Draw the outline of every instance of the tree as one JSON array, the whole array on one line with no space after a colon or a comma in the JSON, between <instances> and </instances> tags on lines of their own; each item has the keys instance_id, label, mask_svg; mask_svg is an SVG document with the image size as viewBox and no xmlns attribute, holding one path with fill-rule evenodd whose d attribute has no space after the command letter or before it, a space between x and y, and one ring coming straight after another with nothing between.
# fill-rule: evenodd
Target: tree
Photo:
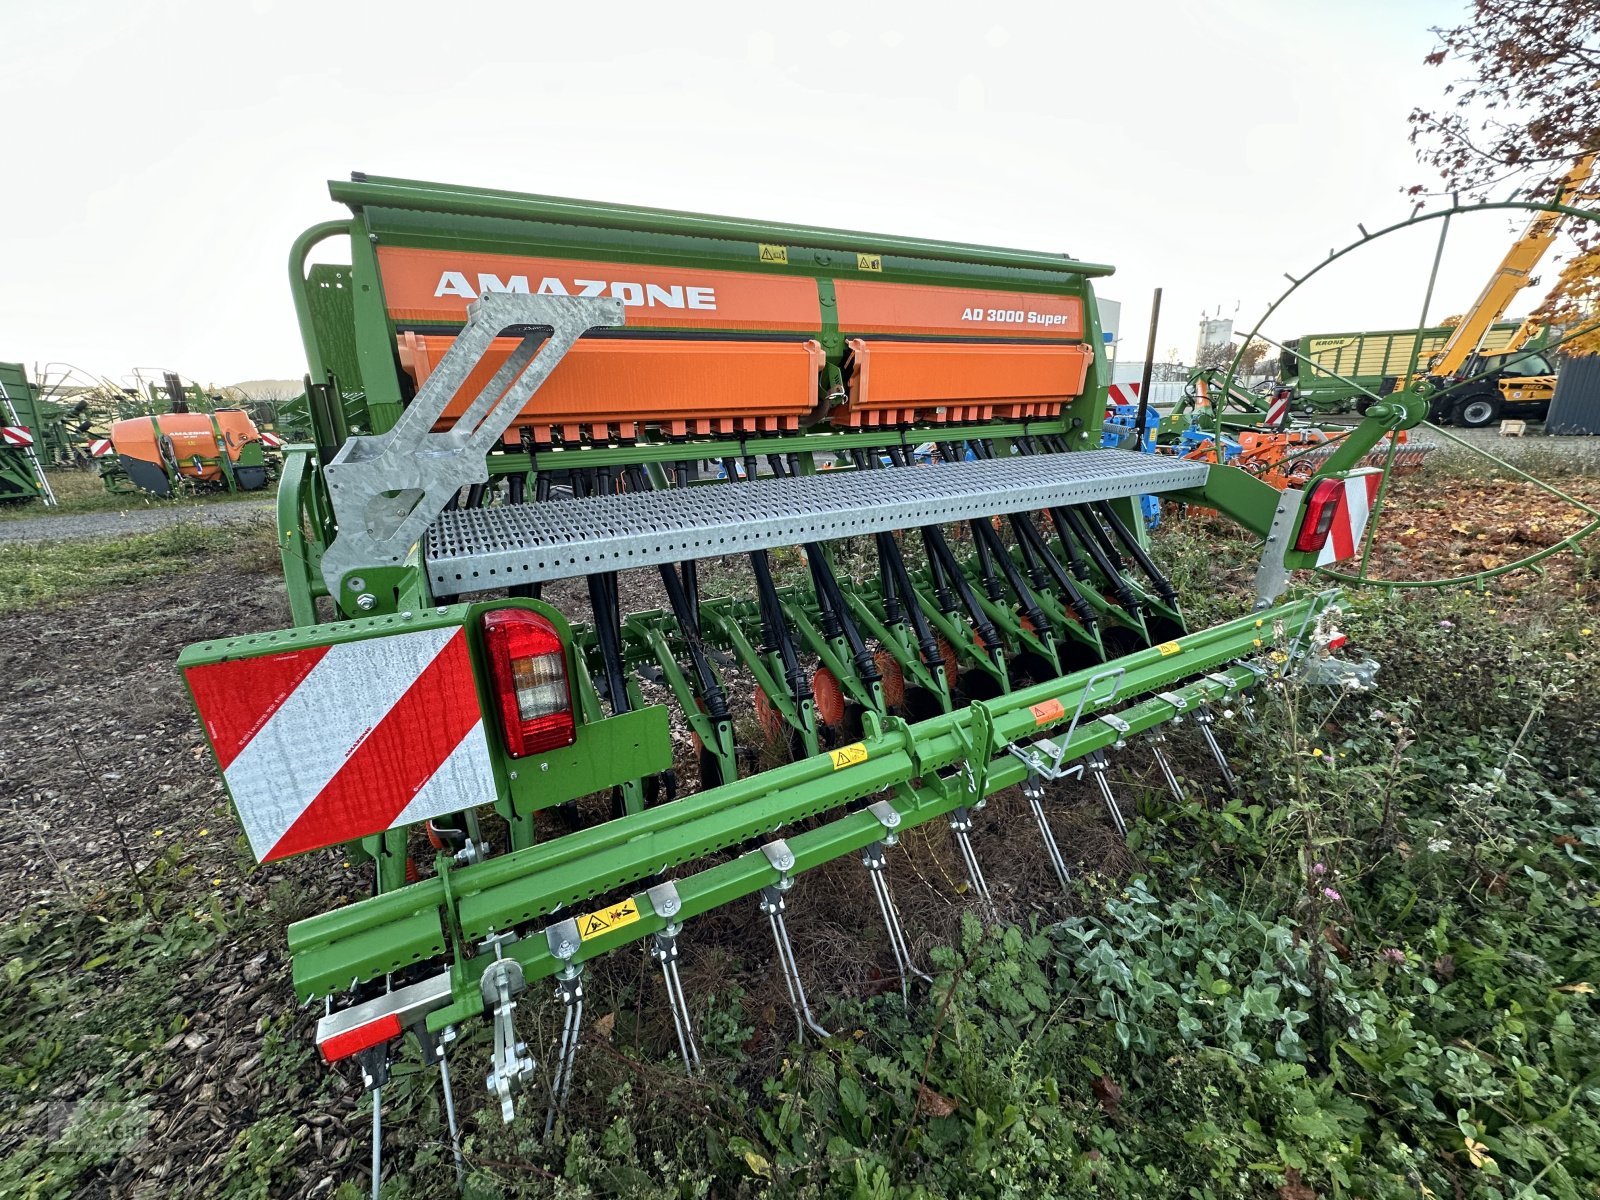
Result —
<instances>
[{"instance_id":1,"label":"tree","mask_svg":"<svg viewBox=\"0 0 1600 1200\"><path fill-rule=\"evenodd\" d=\"M1561 328L1565 333L1560 349L1567 354L1582 356L1600 353L1600 247L1591 247L1581 251L1565 263L1556 284L1532 317L1536 322Z\"/></svg>"},{"instance_id":2,"label":"tree","mask_svg":"<svg viewBox=\"0 0 1600 1200\"><path fill-rule=\"evenodd\" d=\"M1196 366L1202 369L1225 369L1231 365L1237 353L1237 348L1230 340L1204 346L1197 355Z\"/></svg>"},{"instance_id":3,"label":"tree","mask_svg":"<svg viewBox=\"0 0 1600 1200\"><path fill-rule=\"evenodd\" d=\"M1448 107L1413 109L1411 139L1422 163L1439 170L1447 189L1485 198L1492 187L1511 180L1534 184L1533 195L1549 197L1576 157L1600 150L1600 5L1593 0L1473 0L1470 21L1454 28L1432 30L1441 43L1424 61L1431 66L1465 65L1468 76L1446 86L1444 95L1453 99ZM1567 331L1566 351L1581 354L1600 352L1600 331L1592 328L1600 319L1600 221L1566 226L1580 246L1532 318ZM1421 185L1408 189L1412 195L1423 195Z\"/></svg>"},{"instance_id":4,"label":"tree","mask_svg":"<svg viewBox=\"0 0 1600 1200\"><path fill-rule=\"evenodd\" d=\"M1600 147L1600 6L1592 0L1473 0L1470 21L1454 28L1432 30L1440 44L1423 60L1429 65L1465 68L1465 76L1445 86L1446 106L1414 109L1410 116L1411 139L1423 164L1439 170L1446 189L1485 198L1491 188L1512 180L1540 183L1547 195L1575 157ZM1418 184L1409 193L1420 196L1426 189Z\"/></svg>"},{"instance_id":5,"label":"tree","mask_svg":"<svg viewBox=\"0 0 1600 1200\"><path fill-rule=\"evenodd\" d=\"M1242 352L1239 371L1241 375L1247 376L1255 374L1261 361L1266 357L1269 348L1266 342L1260 338L1255 338L1246 343Z\"/></svg>"}]
</instances>

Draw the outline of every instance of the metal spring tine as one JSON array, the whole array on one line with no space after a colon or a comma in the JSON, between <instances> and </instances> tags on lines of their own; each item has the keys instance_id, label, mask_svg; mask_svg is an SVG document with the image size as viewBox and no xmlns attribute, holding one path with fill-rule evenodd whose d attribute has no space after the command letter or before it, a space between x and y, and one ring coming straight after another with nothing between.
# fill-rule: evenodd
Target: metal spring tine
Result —
<instances>
[{"instance_id":1,"label":"metal spring tine","mask_svg":"<svg viewBox=\"0 0 1600 1200\"><path fill-rule=\"evenodd\" d=\"M372 1200L379 1200L382 1159L381 1120L381 1101L382 1087L372 1088L373 1106L371 1169L372 1174L371 1191Z\"/></svg>"},{"instance_id":2,"label":"metal spring tine","mask_svg":"<svg viewBox=\"0 0 1600 1200\"><path fill-rule=\"evenodd\" d=\"M1165 752L1166 737L1158 728L1152 736L1152 753L1169 789L1178 803L1182 804L1186 802L1186 794Z\"/></svg>"},{"instance_id":3,"label":"metal spring tine","mask_svg":"<svg viewBox=\"0 0 1600 1200\"><path fill-rule=\"evenodd\" d=\"M1230 796L1237 795L1237 781L1219 744L1212 728L1216 718L1208 706L1202 705L1196 713L1196 723L1209 750L1216 762L1225 787Z\"/></svg>"},{"instance_id":4,"label":"metal spring tine","mask_svg":"<svg viewBox=\"0 0 1600 1200\"><path fill-rule=\"evenodd\" d=\"M448 1129L450 1137L457 1185L459 1191L464 1188L466 1177L465 1164L453 1096L446 1053L442 1044L439 1050L439 1064L442 1090Z\"/></svg>"},{"instance_id":5,"label":"metal spring tine","mask_svg":"<svg viewBox=\"0 0 1600 1200\"><path fill-rule=\"evenodd\" d=\"M691 1076L700 1069L702 1061L694 1037L691 1018L678 969L678 950L676 939L682 927L676 924L669 924L664 930L654 936L652 955L660 965L683 1061L687 1072Z\"/></svg>"},{"instance_id":6,"label":"metal spring tine","mask_svg":"<svg viewBox=\"0 0 1600 1200\"><path fill-rule=\"evenodd\" d=\"M815 1019L809 1007L799 972L797 961L787 930L784 915L785 902L783 893L785 889L781 885L764 887L760 894L760 908L769 918L781 969L796 1018L799 1035L802 1041L807 1027L819 1037L832 1036Z\"/></svg>"},{"instance_id":7,"label":"metal spring tine","mask_svg":"<svg viewBox=\"0 0 1600 1200\"><path fill-rule=\"evenodd\" d=\"M915 967L885 874L887 863L886 848L884 842L872 842L864 850L863 865L867 868L888 935L900 978L903 998L908 1006L910 977L914 975L931 983L931 977Z\"/></svg>"},{"instance_id":8,"label":"metal spring tine","mask_svg":"<svg viewBox=\"0 0 1600 1200\"><path fill-rule=\"evenodd\" d=\"M570 1090L584 1007L584 993L581 980L582 965L569 963L557 977L557 994L563 1002L564 1014L561 1038L556 1057L556 1069L552 1084L544 1135L548 1140L558 1115L564 1108Z\"/></svg>"},{"instance_id":9,"label":"metal spring tine","mask_svg":"<svg viewBox=\"0 0 1600 1200\"><path fill-rule=\"evenodd\" d=\"M1107 777L1109 764L1104 752L1097 751L1087 757L1088 769L1100 791L1107 809L1120 836L1126 841L1128 831L1126 820L1113 794Z\"/></svg>"},{"instance_id":10,"label":"metal spring tine","mask_svg":"<svg viewBox=\"0 0 1600 1200\"><path fill-rule=\"evenodd\" d=\"M950 825L953 835L963 859L973 889L990 919L997 917L994 903L971 842L970 833L973 827L973 822L970 809L962 805L952 811Z\"/></svg>"},{"instance_id":11,"label":"metal spring tine","mask_svg":"<svg viewBox=\"0 0 1600 1200\"><path fill-rule=\"evenodd\" d=\"M1029 774L1023 785L1023 792L1036 819L1049 860L1063 891L1069 890L1070 882L1070 873L1050 825L1043 805L1044 785L1042 777L1037 774Z\"/></svg>"}]
</instances>

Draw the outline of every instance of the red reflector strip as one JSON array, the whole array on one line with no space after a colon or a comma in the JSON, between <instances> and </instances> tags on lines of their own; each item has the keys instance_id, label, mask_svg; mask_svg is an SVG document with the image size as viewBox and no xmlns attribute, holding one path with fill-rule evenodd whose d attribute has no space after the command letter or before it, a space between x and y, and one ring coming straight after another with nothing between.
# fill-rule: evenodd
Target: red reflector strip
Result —
<instances>
[{"instance_id":1,"label":"red reflector strip","mask_svg":"<svg viewBox=\"0 0 1600 1200\"><path fill-rule=\"evenodd\" d=\"M1324 541L1318 554L1317 565L1322 566L1352 557L1357 551L1367 526L1383 475L1381 470L1363 469L1351 472L1341 483L1342 493L1329 534Z\"/></svg>"},{"instance_id":2,"label":"red reflector strip","mask_svg":"<svg viewBox=\"0 0 1600 1200\"><path fill-rule=\"evenodd\" d=\"M184 673L254 853L262 862L463 810L495 799L496 788L466 633L458 626L443 626L189 666Z\"/></svg>"},{"instance_id":3,"label":"red reflector strip","mask_svg":"<svg viewBox=\"0 0 1600 1200\"><path fill-rule=\"evenodd\" d=\"M319 1049L325 1061L331 1063L350 1057L366 1049L400 1036L401 1026L397 1014L385 1014L366 1024L333 1035L319 1043Z\"/></svg>"}]
</instances>

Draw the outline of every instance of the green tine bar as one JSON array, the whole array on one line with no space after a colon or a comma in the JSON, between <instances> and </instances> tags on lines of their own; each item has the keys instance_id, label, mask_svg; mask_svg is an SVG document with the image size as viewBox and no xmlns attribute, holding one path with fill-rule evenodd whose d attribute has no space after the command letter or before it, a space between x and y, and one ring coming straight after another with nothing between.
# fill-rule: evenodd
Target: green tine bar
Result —
<instances>
[{"instance_id":1,"label":"green tine bar","mask_svg":"<svg viewBox=\"0 0 1600 1200\"><path fill-rule=\"evenodd\" d=\"M910 725L895 720L857 744L859 753L842 762L835 750L540 845L450 873L448 904L445 879L434 878L296 923L288 930L298 991L303 998L347 986L352 976L368 978L416 960L420 946L441 941L441 906L470 940L535 919L649 875L784 826L806 814L828 810L931 774L964 759L979 708L974 706ZM1324 599L1306 598L1124 657L1124 695L1142 695L1250 655L1273 639L1274 626L1294 633L1311 621ZM981 706L1002 745L1063 722L1094 671L1088 670L1011 693ZM391 926L404 937L386 946L382 931ZM1103 701L1086 705L1086 714L1105 706Z\"/></svg>"}]
</instances>

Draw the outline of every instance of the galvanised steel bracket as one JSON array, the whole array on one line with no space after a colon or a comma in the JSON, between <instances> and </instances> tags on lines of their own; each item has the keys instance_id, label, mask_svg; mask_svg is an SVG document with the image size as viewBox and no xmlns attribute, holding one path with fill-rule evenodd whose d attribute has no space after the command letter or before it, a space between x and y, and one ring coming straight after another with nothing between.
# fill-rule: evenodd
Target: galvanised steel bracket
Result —
<instances>
[{"instance_id":1,"label":"galvanised steel bracket","mask_svg":"<svg viewBox=\"0 0 1600 1200\"><path fill-rule=\"evenodd\" d=\"M351 437L323 470L339 534L323 555L321 570L330 594L345 611L369 611L384 603L359 572L401 565L461 486L488 482L486 456L578 339L591 329L623 325L623 302L615 298L580 298L496 292L484 296L469 307L466 324L397 421L382 435ZM520 337L508 358L448 429L436 432L435 427L499 336L510 334Z\"/></svg>"}]
</instances>

